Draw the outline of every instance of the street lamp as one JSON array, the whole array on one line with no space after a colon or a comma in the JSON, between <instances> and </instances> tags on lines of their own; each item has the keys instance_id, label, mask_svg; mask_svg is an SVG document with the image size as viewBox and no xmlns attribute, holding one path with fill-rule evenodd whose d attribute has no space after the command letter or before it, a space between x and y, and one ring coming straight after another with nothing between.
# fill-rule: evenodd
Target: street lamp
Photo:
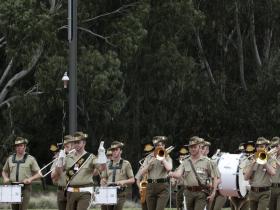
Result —
<instances>
[{"instance_id":1,"label":"street lamp","mask_svg":"<svg viewBox=\"0 0 280 210\"><path fill-rule=\"evenodd\" d=\"M67 74L67 72L65 72L63 77L62 78L63 83L64 87L65 90L68 86L69 78Z\"/></svg>"}]
</instances>

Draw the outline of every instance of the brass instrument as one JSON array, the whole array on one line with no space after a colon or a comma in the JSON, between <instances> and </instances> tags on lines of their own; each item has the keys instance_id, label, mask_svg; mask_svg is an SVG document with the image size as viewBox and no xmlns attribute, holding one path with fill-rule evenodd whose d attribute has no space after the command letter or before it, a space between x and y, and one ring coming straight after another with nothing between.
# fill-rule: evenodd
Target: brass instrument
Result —
<instances>
[{"instance_id":1,"label":"brass instrument","mask_svg":"<svg viewBox=\"0 0 280 210\"><path fill-rule=\"evenodd\" d=\"M257 153L256 151L254 155L256 162L257 163L262 165L267 163L268 158L268 154L267 150L263 149L262 150L258 150Z\"/></svg>"},{"instance_id":2,"label":"brass instrument","mask_svg":"<svg viewBox=\"0 0 280 210\"><path fill-rule=\"evenodd\" d=\"M166 149L161 148L157 148L152 152L150 153L146 156L140 160L139 159L139 164L142 165L143 165L144 161L147 157L149 157L153 155L157 158L155 159L162 160L163 160L167 154L169 154L174 148L174 146L171 146Z\"/></svg>"},{"instance_id":3,"label":"brass instrument","mask_svg":"<svg viewBox=\"0 0 280 210\"><path fill-rule=\"evenodd\" d=\"M145 173L147 174L144 174L143 178L140 182L139 184L140 190L140 199L142 204L145 203L146 199L146 194L148 182L147 181L147 175L149 174Z\"/></svg>"},{"instance_id":4,"label":"brass instrument","mask_svg":"<svg viewBox=\"0 0 280 210\"><path fill-rule=\"evenodd\" d=\"M174 148L174 146L171 146L166 149L160 148L156 148L154 151L154 157L156 157L156 159L161 161L161 160L165 159L165 158Z\"/></svg>"},{"instance_id":5,"label":"brass instrument","mask_svg":"<svg viewBox=\"0 0 280 210\"><path fill-rule=\"evenodd\" d=\"M186 159L190 157L190 155L188 155L184 156L184 157L179 159L179 163L182 164L182 162Z\"/></svg>"}]
</instances>

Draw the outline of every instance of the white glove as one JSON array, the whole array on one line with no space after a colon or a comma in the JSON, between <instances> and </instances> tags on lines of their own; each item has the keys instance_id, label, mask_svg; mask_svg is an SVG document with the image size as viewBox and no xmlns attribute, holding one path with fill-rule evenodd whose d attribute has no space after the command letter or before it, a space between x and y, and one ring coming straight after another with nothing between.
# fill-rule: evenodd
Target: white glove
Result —
<instances>
[{"instance_id":1,"label":"white glove","mask_svg":"<svg viewBox=\"0 0 280 210\"><path fill-rule=\"evenodd\" d=\"M58 159L56 165L58 167L62 167L65 163L65 159L66 155L64 150L60 150L58 157Z\"/></svg>"},{"instance_id":2,"label":"white glove","mask_svg":"<svg viewBox=\"0 0 280 210\"><path fill-rule=\"evenodd\" d=\"M99 146L98 153L97 163L99 164L103 164L107 162L107 158L105 153L104 142L105 141L101 141Z\"/></svg>"},{"instance_id":3,"label":"white glove","mask_svg":"<svg viewBox=\"0 0 280 210\"><path fill-rule=\"evenodd\" d=\"M67 156L66 155L64 150L60 150L58 157L58 159L63 159Z\"/></svg>"}]
</instances>

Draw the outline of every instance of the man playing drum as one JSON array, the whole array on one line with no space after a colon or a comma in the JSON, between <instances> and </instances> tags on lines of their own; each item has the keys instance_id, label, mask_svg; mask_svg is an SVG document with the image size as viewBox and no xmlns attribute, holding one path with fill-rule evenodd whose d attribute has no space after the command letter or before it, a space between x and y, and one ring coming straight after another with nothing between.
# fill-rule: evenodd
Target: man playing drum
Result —
<instances>
[{"instance_id":1,"label":"man playing drum","mask_svg":"<svg viewBox=\"0 0 280 210\"><path fill-rule=\"evenodd\" d=\"M245 170L244 176L245 180L249 180L251 185L251 189L249 193L250 209L253 210L264 210L268 207L270 199L272 179L271 179L275 174L275 166L276 168L275 162L271 159L266 158L266 160L262 160L261 152L263 154L267 153L267 148L269 141L263 137L259 137L256 142L256 149L257 155L259 152L259 157L248 160L245 167L244 172ZM258 160L261 159L261 161Z\"/></svg>"},{"instance_id":2,"label":"man playing drum","mask_svg":"<svg viewBox=\"0 0 280 210\"><path fill-rule=\"evenodd\" d=\"M16 153L8 157L8 158L3 168L2 174L3 178L3 182L6 184L10 183L14 184L19 183L24 183L26 179L39 172L40 169L37 162L35 158L27 153L26 152L26 146L28 142L28 140L22 137L17 137L14 144ZM25 210L28 208L28 204L30 199L31 191L31 185L29 184L24 184L23 188L22 189L22 196L23 196L21 204L12 204L12 209L15 210Z\"/></svg>"},{"instance_id":3,"label":"man playing drum","mask_svg":"<svg viewBox=\"0 0 280 210\"><path fill-rule=\"evenodd\" d=\"M207 203L207 199L209 199L209 202L212 202L215 196L216 191L217 187L217 178L214 172L213 167L210 161L207 157L201 155L201 145L204 140L196 136L190 138L188 146L187 144L191 156L182 162L178 169L174 172L169 172L170 177L180 178L184 174L186 186L186 194L187 210L203 210ZM208 195L205 191L207 190L207 179L213 179L213 188L212 192Z\"/></svg>"},{"instance_id":4,"label":"man playing drum","mask_svg":"<svg viewBox=\"0 0 280 210\"><path fill-rule=\"evenodd\" d=\"M271 196L269 204L269 210L279 210L280 208L280 138L278 137L273 137L271 143L271 147L276 149L275 155L275 159L277 163L276 174L276 175L272 177L272 181Z\"/></svg>"},{"instance_id":5,"label":"man playing drum","mask_svg":"<svg viewBox=\"0 0 280 210\"><path fill-rule=\"evenodd\" d=\"M127 160L122 159L121 155L124 144L118 141L113 141L111 145L110 149L112 152L112 160L107 162L106 166L106 170L103 171L101 175L101 186L113 186L117 187L117 204L115 205L102 205L102 210L122 210L126 199L126 189L128 184L133 184L135 181L134 176L131 165Z\"/></svg>"},{"instance_id":6,"label":"man playing drum","mask_svg":"<svg viewBox=\"0 0 280 210\"><path fill-rule=\"evenodd\" d=\"M91 198L93 191L93 181L92 177L94 169L100 167L99 170L104 170L106 162L102 163L97 163L97 157L92 154L88 153L85 149L87 134L81 132L77 132L73 134L73 139L69 142L73 142L75 151L71 153L66 156L64 150L61 150L59 155L58 160L56 167L56 171L61 175L63 171L63 169L66 170L66 179L67 203L66 210L87 210L91 203ZM104 151L104 157L105 155L105 149Z\"/></svg>"}]
</instances>

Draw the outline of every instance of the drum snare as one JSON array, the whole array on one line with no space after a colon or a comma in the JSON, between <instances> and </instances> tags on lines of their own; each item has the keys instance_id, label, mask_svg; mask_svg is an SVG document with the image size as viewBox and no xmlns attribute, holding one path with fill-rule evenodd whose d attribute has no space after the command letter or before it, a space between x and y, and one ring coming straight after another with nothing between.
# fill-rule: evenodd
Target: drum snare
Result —
<instances>
[{"instance_id":1,"label":"drum snare","mask_svg":"<svg viewBox=\"0 0 280 210\"><path fill-rule=\"evenodd\" d=\"M21 190L22 190L20 185L0 185L0 203L21 203L22 201L22 195Z\"/></svg>"},{"instance_id":2,"label":"drum snare","mask_svg":"<svg viewBox=\"0 0 280 210\"><path fill-rule=\"evenodd\" d=\"M96 187L94 193L94 204L103 204L112 205L117 204L117 187Z\"/></svg>"}]
</instances>

